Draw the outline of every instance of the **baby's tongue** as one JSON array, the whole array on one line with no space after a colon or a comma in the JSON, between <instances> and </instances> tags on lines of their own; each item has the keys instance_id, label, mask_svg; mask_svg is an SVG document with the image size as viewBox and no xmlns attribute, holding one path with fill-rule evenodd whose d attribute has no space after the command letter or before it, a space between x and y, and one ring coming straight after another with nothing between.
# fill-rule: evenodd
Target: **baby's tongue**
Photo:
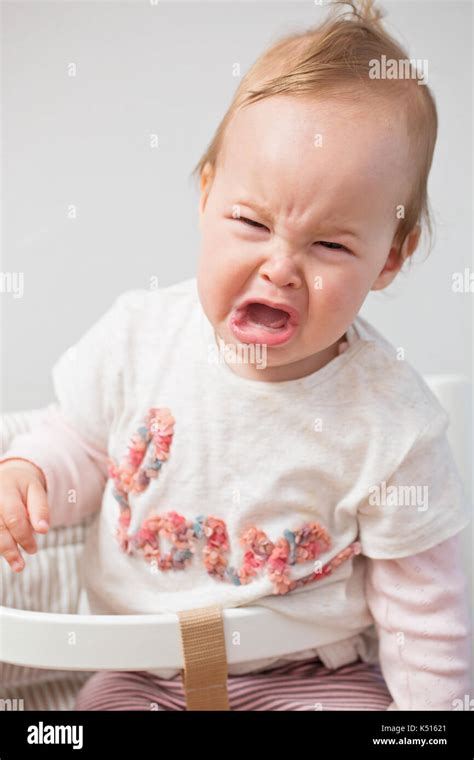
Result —
<instances>
[{"instance_id":1,"label":"baby's tongue","mask_svg":"<svg viewBox=\"0 0 474 760\"><path fill-rule=\"evenodd\" d=\"M288 313L280 309L275 308L259 303L250 303L247 308L247 315L252 322L271 328L275 329L283 327L286 325L288 318Z\"/></svg>"}]
</instances>

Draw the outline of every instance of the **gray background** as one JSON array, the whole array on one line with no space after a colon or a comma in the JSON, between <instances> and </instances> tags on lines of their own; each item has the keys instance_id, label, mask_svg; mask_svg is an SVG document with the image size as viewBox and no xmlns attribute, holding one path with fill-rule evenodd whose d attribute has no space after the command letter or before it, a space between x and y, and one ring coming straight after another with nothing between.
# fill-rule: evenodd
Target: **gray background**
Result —
<instances>
[{"instance_id":1,"label":"gray background","mask_svg":"<svg viewBox=\"0 0 474 760\"><path fill-rule=\"evenodd\" d=\"M312 2L157 2L71 2L3 2L2 7L2 100L3 272L24 272L24 297L2 292L2 410L9 411L43 406L54 399L50 369L61 353L78 339L124 289L149 286L153 276L164 286L195 275L199 244L197 187L189 176L229 104L238 82L232 73L235 62L240 63L242 76L265 47L283 34L315 23L323 10ZM452 293L452 273L472 267L472 4L465 2L384 2L387 28L408 48L409 56L429 60L429 81L437 100L441 127L429 186L436 227L436 243L428 260L422 248L415 257L417 263L384 292L370 294L361 312L395 345L405 347L406 357L421 373L472 373L472 293ZM159 149L150 148L150 134L159 134ZM68 205L77 205L77 219L68 219ZM72 61L77 67L77 76L69 78L67 68Z\"/></svg>"}]
</instances>

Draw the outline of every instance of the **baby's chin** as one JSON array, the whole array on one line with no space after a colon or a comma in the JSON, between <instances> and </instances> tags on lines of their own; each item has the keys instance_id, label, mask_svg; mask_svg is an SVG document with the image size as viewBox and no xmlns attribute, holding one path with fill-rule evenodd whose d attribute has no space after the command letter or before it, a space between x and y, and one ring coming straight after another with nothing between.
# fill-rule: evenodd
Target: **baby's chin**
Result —
<instances>
[{"instance_id":1,"label":"baby's chin","mask_svg":"<svg viewBox=\"0 0 474 760\"><path fill-rule=\"evenodd\" d=\"M223 348L232 348L235 353L239 353L248 357L248 361L252 362L256 357L260 360L264 355L266 367L275 369L285 367L289 368L298 365L302 368L307 368L309 374L330 361L341 353L348 347L344 336L331 345L322 347L314 344L314 336L312 342L304 341L304 334L299 331L288 340L272 345L253 338L257 336L242 333L242 341L228 328L229 323L225 322L214 328L215 342Z\"/></svg>"}]
</instances>

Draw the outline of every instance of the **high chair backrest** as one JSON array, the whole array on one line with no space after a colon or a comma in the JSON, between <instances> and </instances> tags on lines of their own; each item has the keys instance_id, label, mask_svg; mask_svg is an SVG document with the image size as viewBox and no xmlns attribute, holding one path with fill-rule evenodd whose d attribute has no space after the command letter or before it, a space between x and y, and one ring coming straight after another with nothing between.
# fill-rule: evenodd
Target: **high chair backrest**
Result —
<instances>
[{"instance_id":1,"label":"high chair backrest","mask_svg":"<svg viewBox=\"0 0 474 760\"><path fill-rule=\"evenodd\" d=\"M472 480L473 476L472 455L472 385L467 378L461 375L426 375L424 379L450 417L450 424L448 430L448 437L456 463L464 483L469 500L472 501Z\"/></svg>"}]
</instances>

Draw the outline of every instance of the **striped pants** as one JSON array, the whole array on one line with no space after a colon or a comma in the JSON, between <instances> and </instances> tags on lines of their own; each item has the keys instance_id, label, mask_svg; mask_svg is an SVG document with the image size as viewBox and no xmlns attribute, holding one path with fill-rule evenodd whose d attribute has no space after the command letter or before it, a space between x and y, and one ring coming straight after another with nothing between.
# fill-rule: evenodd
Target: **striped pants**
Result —
<instances>
[{"instance_id":1,"label":"striped pants","mask_svg":"<svg viewBox=\"0 0 474 760\"><path fill-rule=\"evenodd\" d=\"M256 673L228 676L228 689L230 709L238 711L279 711L350 710L385 711L392 700L378 665L370 665L359 660L336 669L327 669L317 657L309 660L294 662ZM170 679L164 679L142 671L98 671L80 689L73 709L102 711L147 710L185 711L185 699L180 673Z\"/></svg>"}]
</instances>

